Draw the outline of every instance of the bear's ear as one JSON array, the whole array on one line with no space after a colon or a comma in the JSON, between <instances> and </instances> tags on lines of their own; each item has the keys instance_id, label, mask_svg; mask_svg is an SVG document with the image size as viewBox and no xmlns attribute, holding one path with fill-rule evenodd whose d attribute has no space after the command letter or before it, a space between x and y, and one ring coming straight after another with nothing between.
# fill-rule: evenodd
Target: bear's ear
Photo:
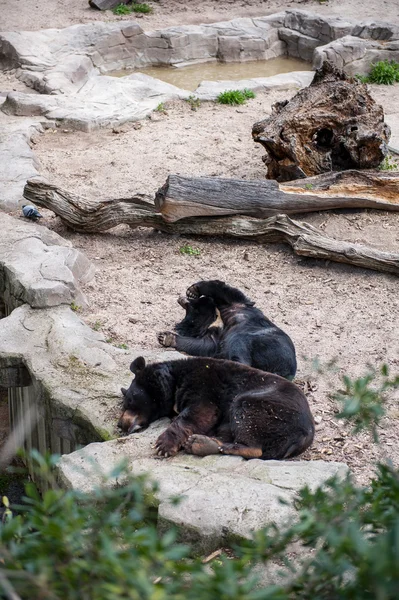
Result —
<instances>
[{"instance_id":1,"label":"bear's ear","mask_svg":"<svg viewBox=\"0 0 399 600\"><path fill-rule=\"evenodd\" d=\"M144 357L140 356L141 357L138 357L131 363L130 368L131 372L137 375L137 374L145 368L145 361Z\"/></svg>"},{"instance_id":2,"label":"bear's ear","mask_svg":"<svg viewBox=\"0 0 399 600\"><path fill-rule=\"evenodd\" d=\"M126 395L127 389L123 387L122 386L121 391L124 397Z\"/></svg>"}]
</instances>

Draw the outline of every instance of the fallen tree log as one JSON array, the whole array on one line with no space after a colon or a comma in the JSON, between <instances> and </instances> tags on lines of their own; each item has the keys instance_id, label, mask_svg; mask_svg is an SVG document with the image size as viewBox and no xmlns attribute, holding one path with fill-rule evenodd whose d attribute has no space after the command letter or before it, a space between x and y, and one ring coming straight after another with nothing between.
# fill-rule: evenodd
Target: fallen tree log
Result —
<instances>
[{"instance_id":1,"label":"fallen tree log","mask_svg":"<svg viewBox=\"0 0 399 600\"><path fill-rule=\"evenodd\" d=\"M276 181L231 179L208 177L196 178L170 175L165 184L156 192L155 205L166 221L171 222L194 216L218 216L236 214L241 214L258 217L267 217L277 214L294 214L340 208L371 208L394 211L399 211L399 172L367 171L353 171L329 173L280 185Z\"/></svg>"},{"instance_id":2,"label":"fallen tree log","mask_svg":"<svg viewBox=\"0 0 399 600\"><path fill-rule=\"evenodd\" d=\"M137 196L131 199L111 200L92 202L76 196L40 179L32 179L27 182L24 191L25 198L41 207L51 209L69 228L82 233L91 233L104 231L121 223L126 223L133 227L149 227L172 234L229 237L238 239L251 240L263 243L274 242L284 242L290 245L297 255L328 260L399 275L399 254L384 252L365 246L329 238L310 225L290 218L286 215L276 215L266 219L238 216L206 218L202 217L185 219L174 223L166 222L160 213L156 212L153 204L144 200L143 196Z\"/></svg>"},{"instance_id":3,"label":"fallen tree log","mask_svg":"<svg viewBox=\"0 0 399 600\"><path fill-rule=\"evenodd\" d=\"M279 181L288 181L299 178L303 178L326 172L351 169L366 169L377 168L387 154L391 128L384 122L383 108L374 101L369 92L366 85L338 70L326 60L322 67L316 71L313 81L309 86L299 91L291 100L274 104L271 115L265 119L254 124L252 131L254 141L263 145L267 153L263 160L267 166L267 178Z\"/></svg>"}]
</instances>

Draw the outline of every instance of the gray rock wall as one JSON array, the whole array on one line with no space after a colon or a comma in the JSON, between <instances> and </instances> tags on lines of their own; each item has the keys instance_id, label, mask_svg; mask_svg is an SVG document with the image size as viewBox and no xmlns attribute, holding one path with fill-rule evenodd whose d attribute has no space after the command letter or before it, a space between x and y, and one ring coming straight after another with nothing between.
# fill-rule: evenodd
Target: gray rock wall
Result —
<instances>
[{"instance_id":1,"label":"gray rock wall","mask_svg":"<svg viewBox=\"0 0 399 600\"><path fill-rule=\"evenodd\" d=\"M227 456L210 456L202 458L181 453L171 459L158 459L153 456L153 447L156 439L169 422L167 418L153 424L144 432L101 444L94 443L61 459L58 468L59 478L64 486L86 492L101 484L103 475L109 473L120 463L122 456L128 460L129 471L136 475L147 473L159 484L156 500L158 511L158 527L162 531L173 525L177 526L182 541L191 543L199 553L207 553L242 539L249 539L255 531L272 522L279 526L296 516L291 506L280 504L280 499L290 503L301 487L308 485L312 490L333 476L344 477L348 471L347 465L340 463L317 461L264 461L256 459L247 461L239 457ZM169 502L174 495L182 498L178 505Z\"/></svg>"}]
</instances>

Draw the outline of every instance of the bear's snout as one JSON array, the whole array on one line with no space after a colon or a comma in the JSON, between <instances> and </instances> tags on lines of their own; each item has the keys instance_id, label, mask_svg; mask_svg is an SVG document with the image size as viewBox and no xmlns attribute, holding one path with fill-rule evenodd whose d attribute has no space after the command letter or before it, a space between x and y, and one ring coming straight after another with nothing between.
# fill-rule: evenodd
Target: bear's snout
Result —
<instances>
[{"instance_id":1,"label":"bear's snout","mask_svg":"<svg viewBox=\"0 0 399 600\"><path fill-rule=\"evenodd\" d=\"M122 413L118 423L118 427L128 434L136 432L143 428L143 423L140 422L140 418L138 416L128 409Z\"/></svg>"}]
</instances>

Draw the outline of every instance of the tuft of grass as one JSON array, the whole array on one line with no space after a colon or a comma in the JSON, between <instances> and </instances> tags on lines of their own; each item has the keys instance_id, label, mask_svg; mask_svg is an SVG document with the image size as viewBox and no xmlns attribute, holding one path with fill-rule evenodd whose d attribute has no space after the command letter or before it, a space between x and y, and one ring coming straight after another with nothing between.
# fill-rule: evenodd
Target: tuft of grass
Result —
<instances>
[{"instance_id":1,"label":"tuft of grass","mask_svg":"<svg viewBox=\"0 0 399 600\"><path fill-rule=\"evenodd\" d=\"M136 4L134 3L131 8L132 12L139 13L148 14L152 12L152 7L145 3L140 3Z\"/></svg>"},{"instance_id":2,"label":"tuft of grass","mask_svg":"<svg viewBox=\"0 0 399 600\"><path fill-rule=\"evenodd\" d=\"M166 108L164 103L162 102L158 104L159 105L155 108L155 112L156 111L163 114L167 114Z\"/></svg>"},{"instance_id":3,"label":"tuft of grass","mask_svg":"<svg viewBox=\"0 0 399 600\"><path fill-rule=\"evenodd\" d=\"M116 347L121 349L128 350L128 346L124 343L120 343L122 344L117 344Z\"/></svg>"},{"instance_id":4,"label":"tuft of grass","mask_svg":"<svg viewBox=\"0 0 399 600\"><path fill-rule=\"evenodd\" d=\"M98 331L100 330L102 326L102 322L98 320L96 320L92 327L93 330Z\"/></svg>"},{"instance_id":5,"label":"tuft of grass","mask_svg":"<svg viewBox=\"0 0 399 600\"><path fill-rule=\"evenodd\" d=\"M188 244L184 244L186 245L181 246L179 250L180 254L187 255L195 256L199 256L200 254L200 250L196 248L194 248L190 245Z\"/></svg>"},{"instance_id":6,"label":"tuft of grass","mask_svg":"<svg viewBox=\"0 0 399 600\"><path fill-rule=\"evenodd\" d=\"M313 184L309 183L307 184L305 184L305 189L308 190L312 190L313 188Z\"/></svg>"},{"instance_id":7,"label":"tuft of grass","mask_svg":"<svg viewBox=\"0 0 399 600\"><path fill-rule=\"evenodd\" d=\"M115 15L127 15L132 13L137 13L148 14L152 12L152 7L145 3L134 3L130 6L122 3L116 6L112 11Z\"/></svg>"},{"instance_id":8,"label":"tuft of grass","mask_svg":"<svg viewBox=\"0 0 399 600\"><path fill-rule=\"evenodd\" d=\"M252 90L246 89L242 90L227 90L219 94L217 98L217 102L222 104L235 105L240 105L244 104L248 100L256 97L255 93Z\"/></svg>"},{"instance_id":9,"label":"tuft of grass","mask_svg":"<svg viewBox=\"0 0 399 600\"><path fill-rule=\"evenodd\" d=\"M190 106L191 110L196 111L201 105L201 100L193 95L190 95L186 100L187 102Z\"/></svg>"},{"instance_id":10,"label":"tuft of grass","mask_svg":"<svg viewBox=\"0 0 399 600\"><path fill-rule=\"evenodd\" d=\"M122 3L113 8L112 12L117 15L126 15L131 13L131 8L129 7L125 4Z\"/></svg>"},{"instance_id":11,"label":"tuft of grass","mask_svg":"<svg viewBox=\"0 0 399 600\"><path fill-rule=\"evenodd\" d=\"M372 67L370 72L368 76L355 75L362 83L371 83L387 85L392 85L397 82L399 82L399 63L393 60L389 61L387 60L383 60L371 65Z\"/></svg>"},{"instance_id":12,"label":"tuft of grass","mask_svg":"<svg viewBox=\"0 0 399 600\"><path fill-rule=\"evenodd\" d=\"M77 305L73 300L70 305L71 310L75 312L79 312L81 308L81 306Z\"/></svg>"},{"instance_id":13,"label":"tuft of grass","mask_svg":"<svg viewBox=\"0 0 399 600\"><path fill-rule=\"evenodd\" d=\"M378 169L384 171L398 171L399 169L399 159L393 159L391 155L387 155L379 166Z\"/></svg>"}]
</instances>

